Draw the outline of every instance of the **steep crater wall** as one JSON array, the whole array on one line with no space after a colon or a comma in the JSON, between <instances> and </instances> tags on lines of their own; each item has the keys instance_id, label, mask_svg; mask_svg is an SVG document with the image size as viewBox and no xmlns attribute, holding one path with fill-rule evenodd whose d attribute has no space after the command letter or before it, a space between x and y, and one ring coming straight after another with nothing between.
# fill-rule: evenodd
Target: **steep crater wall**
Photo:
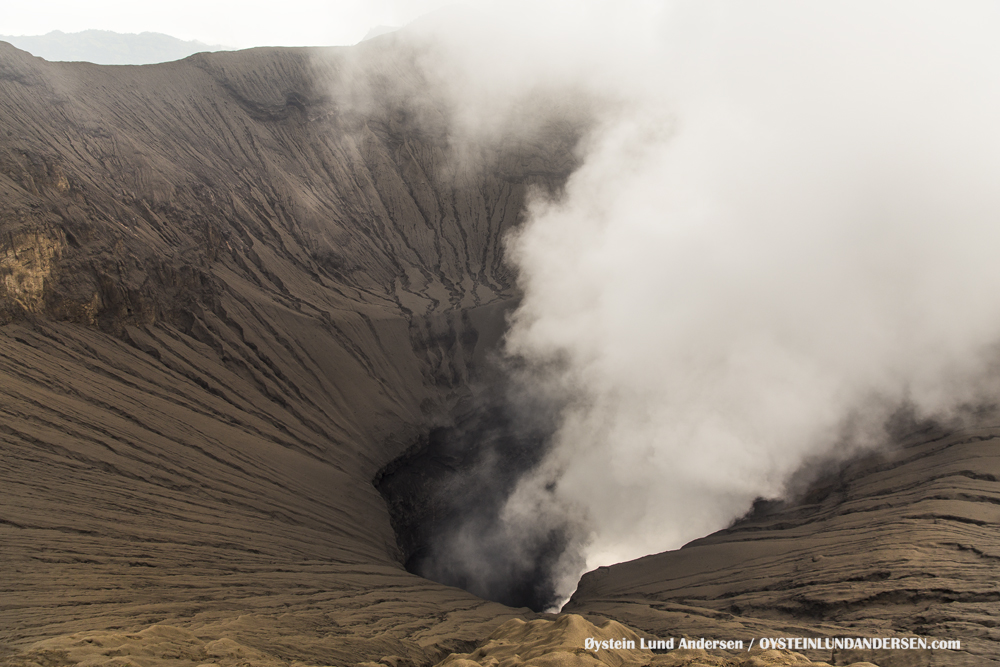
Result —
<instances>
[{"instance_id":1,"label":"steep crater wall","mask_svg":"<svg viewBox=\"0 0 1000 667\"><path fill-rule=\"evenodd\" d=\"M429 599L462 616L458 637L510 617L506 609L407 575L395 560L396 544L383 501L370 480L427 429L445 424L468 391L470 373L502 336L504 306L517 294L503 257L503 235L519 221L530 188L556 189L573 168L577 129L559 124L549 129L553 141L516 141L475 147L477 168L456 169L446 112L392 84L420 80L403 45L384 40L354 49L266 49L195 56L175 63L138 67L102 67L81 63L48 63L0 42L0 441L4 454L0 541L4 546L0 640L14 643L65 632L185 619L192 624L250 613L273 620L293 609L371 607L362 597L390 581L399 617L417 619L414 627L395 626L347 652L378 657L405 636L432 644L442 621L420 611ZM398 650L427 659L416 644Z\"/></svg>"},{"instance_id":2,"label":"steep crater wall","mask_svg":"<svg viewBox=\"0 0 1000 667\"><path fill-rule=\"evenodd\" d=\"M406 45L385 38L351 49L265 49L200 56L157 66L119 67L47 63L0 42L0 509L0 658L44 637L103 629L130 630L168 622L265 651L283 663L334 664L386 658L386 664L432 664L454 651L468 651L508 617L530 615L406 573L384 499L373 486L403 469L388 465L415 443L437 444L412 486L419 496L441 468L468 462L451 426L477 440L510 418L479 410L480 425L452 420L466 413L476 375L503 332L503 312L518 295L503 257L503 235L517 224L531 187L556 191L576 165L573 149L581 127L559 122L543 125L538 136L475 146L477 169L455 169L446 110L412 91L422 89ZM996 656L995 428L956 436L920 435L889 462L860 462L833 492L746 521L680 550L589 573L570 606L576 611L614 616L652 634L860 632L922 633L973 638L968 654L928 658L981 663ZM433 547L442 522L428 522L402 544L404 562ZM43 647L16 664L66 664L66 654ZM529 569L527 588L504 600L535 605L539 589ZM484 512L492 517L512 477L501 476ZM518 466L529 467L538 451L529 447Z\"/></svg>"},{"instance_id":3,"label":"steep crater wall","mask_svg":"<svg viewBox=\"0 0 1000 667\"><path fill-rule=\"evenodd\" d=\"M457 586L486 599L542 612L560 604L555 587L556 568L567 550L575 547L573 526L559 525L535 535L516 530L504 520L505 508L521 477L534 469L546 454L555 425L553 419L558 410L534 412L535 418L517 409L517 403L507 395L513 390L498 373L469 400L459 405L455 423L423 433L403 455L380 470L373 481L386 501L400 548L400 558L407 570L437 582Z\"/></svg>"}]
</instances>

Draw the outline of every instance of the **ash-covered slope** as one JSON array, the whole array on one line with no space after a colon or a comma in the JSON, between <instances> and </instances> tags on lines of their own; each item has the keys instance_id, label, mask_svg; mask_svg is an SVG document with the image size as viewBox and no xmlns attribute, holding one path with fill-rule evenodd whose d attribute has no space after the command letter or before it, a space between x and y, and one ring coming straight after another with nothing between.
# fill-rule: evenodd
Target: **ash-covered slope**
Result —
<instances>
[{"instance_id":1,"label":"ash-covered slope","mask_svg":"<svg viewBox=\"0 0 1000 667\"><path fill-rule=\"evenodd\" d=\"M798 503L759 505L754 513L729 528L678 549L587 573L564 610L602 614L654 634L685 632L705 636L918 636L962 641L962 651L903 651L876 653L873 661L881 665L978 665L999 663L1000 575L1000 429L993 427L947 434L934 428L912 435L900 447L855 462L818 482ZM831 656L813 655L836 664L873 657L849 653Z\"/></svg>"},{"instance_id":2,"label":"ash-covered slope","mask_svg":"<svg viewBox=\"0 0 1000 667\"><path fill-rule=\"evenodd\" d=\"M500 336L505 306L516 295L500 255L502 234L518 220L528 186L555 187L571 169L572 132L556 128L551 141L485 147L459 168L446 131L448 110L393 83L421 85L409 55L384 38L350 50L270 49L196 56L163 66L117 67L47 62L0 43L0 489L0 641L16 644L61 633L183 620L202 623L233 619L230 632L248 632L251 644L289 633L320 633L325 658L349 661L408 651L417 659L441 637L483 636L510 612L455 590L431 584L402 572L385 507L370 479L424 430L443 419L466 390L471 365ZM306 659L308 641L284 652L287 659Z\"/></svg>"},{"instance_id":3,"label":"ash-covered slope","mask_svg":"<svg viewBox=\"0 0 1000 667\"><path fill-rule=\"evenodd\" d=\"M420 76L406 45L388 36L350 49L268 49L200 56L158 66L118 67L48 63L0 43L0 637L14 665L69 665L77 653L130 666L124 650L149 651L173 665L244 664L259 652L274 663L349 664L390 655L385 664L431 664L452 650L467 651L516 611L404 573L384 502L371 484L374 475L432 427L443 425L504 325L503 312L517 296L501 255L503 233L518 221L528 187L558 188L574 166L572 150L579 128L560 122L456 152L449 138L449 111ZM991 430L944 439L925 433L886 459L855 463L824 493L758 515L683 549L587 574L571 604L573 610L612 617L653 635L866 634L880 630L962 639L971 653L915 656L952 664L995 656L996 474ZM29 650L32 640L65 635Z\"/></svg>"}]
</instances>

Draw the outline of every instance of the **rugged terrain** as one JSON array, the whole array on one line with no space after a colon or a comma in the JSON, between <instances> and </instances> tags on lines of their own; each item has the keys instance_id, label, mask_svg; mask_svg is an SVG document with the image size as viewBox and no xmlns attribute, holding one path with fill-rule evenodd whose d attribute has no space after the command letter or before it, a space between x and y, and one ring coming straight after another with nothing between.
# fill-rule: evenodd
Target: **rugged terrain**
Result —
<instances>
[{"instance_id":1,"label":"rugged terrain","mask_svg":"<svg viewBox=\"0 0 1000 667\"><path fill-rule=\"evenodd\" d=\"M0 650L12 664L51 667L80 663L179 667L202 664L432 664L456 652L450 663L499 664L511 657L486 640L552 648L517 654L536 665L592 660L574 650L584 620L537 621L541 639L503 622L535 616L406 573L384 502L371 480L433 427L448 424L504 330L504 314L519 296L503 256L503 235L518 222L529 189L557 190L572 169L580 125L552 117L532 130L456 149L447 106L413 66L413 49L391 34L349 49L267 49L193 56L179 62L139 67L49 63L0 42L0 611ZM994 429L954 434L924 431L882 456L854 463L788 506L765 507L732 528L680 550L589 573L569 610L620 621L645 634L743 639L774 633L846 635L915 633L963 640L968 652L880 655L880 664L980 664L995 659L998 492ZM730 658L677 654L675 664L718 664ZM801 656L754 654L757 664L796 664ZM866 656L813 656L843 664ZM611 662L641 664L646 657L625 656Z\"/></svg>"},{"instance_id":2,"label":"rugged terrain","mask_svg":"<svg viewBox=\"0 0 1000 667\"><path fill-rule=\"evenodd\" d=\"M864 635L961 639L964 651L893 655L878 652L864 656L848 653L843 660L865 657L883 665L909 664L976 665L996 663L1000 618L1000 541L996 528L1000 520L1000 428L950 430L927 425L888 450L868 456L822 478L796 503L759 503L752 514L729 528L678 549L587 573L564 611L599 613L655 635L671 632L724 636L748 632L753 636L841 636Z\"/></svg>"},{"instance_id":3,"label":"rugged terrain","mask_svg":"<svg viewBox=\"0 0 1000 667\"><path fill-rule=\"evenodd\" d=\"M0 188L2 192L0 379L3 450L1 629L7 643L96 628L139 627L162 621L242 618L259 642L268 634L246 618L266 615L277 629L320 626L336 649L324 659L359 659L409 651L424 661L421 644L486 635L476 624L493 626L517 612L419 579L402 571L384 504L370 480L429 426L443 421L467 390L470 365L497 341L514 290L500 255L503 233L518 220L528 186L555 187L571 167L572 137L545 145L522 142L501 153L486 145L471 167L458 169L437 110L392 88L407 60L385 58L376 44L350 61L343 50L262 50L199 56L164 65L125 68L46 62L4 44L0 46ZM358 613L335 624L365 630L338 640L325 621L332 609Z\"/></svg>"}]
</instances>

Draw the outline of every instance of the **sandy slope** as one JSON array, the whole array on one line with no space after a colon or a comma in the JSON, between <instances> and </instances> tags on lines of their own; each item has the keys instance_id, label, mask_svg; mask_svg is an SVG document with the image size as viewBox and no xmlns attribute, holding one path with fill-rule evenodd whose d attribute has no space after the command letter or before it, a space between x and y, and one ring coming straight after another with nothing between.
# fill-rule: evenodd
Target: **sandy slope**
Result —
<instances>
[{"instance_id":1,"label":"sandy slope","mask_svg":"<svg viewBox=\"0 0 1000 667\"><path fill-rule=\"evenodd\" d=\"M401 97L391 86L361 92L344 83L342 51L264 50L196 57L166 65L133 67L50 64L0 43L0 339L0 504L0 639L13 647L60 633L111 628L139 629L158 622L229 623L234 637L260 643L288 632L309 634L318 641L278 652L293 657L324 647L325 660L375 658L395 652L429 660L420 646L483 636L514 612L406 574L397 563L394 536L371 477L465 394L470 365L497 339L513 288L499 256L503 232L517 221L528 185L559 182L570 166L565 146L548 151L522 143L506 154L484 147L484 169L454 170L446 136L413 121L421 100ZM407 65L382 58L379 71ZM336 610L335 632L324 618Z\"/></svg>"},{"instance_id":2,"label":"sandy slope","mask_svg":"<svg viewBox=\"0 0 1000 667\"><path fill-rule=\"evenodd\" d=\"M681 549L587 573L566 610L583 610L612 617L649 632L697 632L724 636L789 634L793 636L920 636L962 640L963 652L928 651L887 658L885 654L871 654L878 664L982 665L999 663L997 626L1000 619L1000 534L1000 428L987 428L947 434L934 428L913 435L899 447L855 463L821 480L800 502L762 510L728 530L695 541Z\"/></svg>"},{"instance_id":3,"label":"sandy slope","mask_svg":"<svg viewBox=\"0 0 1000 667\"><path fill-rule=\"evenodd\" d=\"M588 650L581 648L586 639L639 642L639 634L612 620L596 626L578 615L567 614L555 619L525 621L515 618L501 625L479 646L469 653L453 653L438 663L438 667L618 667L828 667L828 663L811 661L801 654L786 650L750 650L717 656L702 649L679 649L659 654L639 649L609 650ZM78 633L38 642L11 663L25 667L35 667L45 664L80 664L122 667L194 667L199 664L226 667L286 667L310 667L318 657L337 660L337 653L301 634L276 638L259 649L226 636L233 624L216 624L192 630L161 624L136 632L96 632ZM396 667L415 664L411 656L386 655L378 662L360 662L357 667ZM300 650L301 659L289 661L285 646L299 642L313 644L317 649L311 654ZM854 662L851 667L874 667L869 662Z\"/></svg>"},{"instance_id":4,"label":"sandy slope","mask_svg":"<svg viewBox=\"0 0 1000 667\"><path fill-rule=\"evenodd\" d=\"M434 664L453 651L486 666L492 656L474 649L506 620L527 615L412 576L402 570L384 504L370 483L375 474L465 396L473 370L502 332L504 308L517 296L502 258L502 236L518 219L529 186L556 187L572 168L573 127L554 124L536 138L477 147L475 164L456 169L443 108L420 86L405 47L385 38L346 50L266 49L193 57L176 63L139 67L50 64L0 43L0 539L0 652L24 667L69 665L348 664L379 659L393 667ZM995 655L996 478L991 431L945 439L925 433L887 462L858 462L829 493L761 516L683 549L588 575L573 602L573 610L612 617L640 631L701 636L707 633L911 631L970 640L977 659ZM578 641L540 628L538 662ZM729 658L677 655L691 664L716 664ZM763 656L760 665L800 659Z\"/></svg>"}]
</instances>

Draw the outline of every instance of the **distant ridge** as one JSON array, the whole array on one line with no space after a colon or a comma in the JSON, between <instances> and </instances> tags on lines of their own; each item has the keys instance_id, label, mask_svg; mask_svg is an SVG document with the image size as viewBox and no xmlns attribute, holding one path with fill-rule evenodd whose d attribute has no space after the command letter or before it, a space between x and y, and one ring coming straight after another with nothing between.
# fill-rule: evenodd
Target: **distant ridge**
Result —
<instances>
[{"instance_id":1,"label":"distant ridge","mask_svg":"<svg viewBox=\"0 0 1000 667\"><path fill-rule=\"evenodd\" d=\"M159 63L178 60L199 52L229 50L226 46L206 44L198 41L184 41L162 33L146 32L135 34L126 34L103 30L87 30L75 33L67 33L58 30L39 36L14 36L0 35L0 39L32 54L50 61L84 61L98 64L121 65L135 65Z\"/></svg>"}]
</instances>

